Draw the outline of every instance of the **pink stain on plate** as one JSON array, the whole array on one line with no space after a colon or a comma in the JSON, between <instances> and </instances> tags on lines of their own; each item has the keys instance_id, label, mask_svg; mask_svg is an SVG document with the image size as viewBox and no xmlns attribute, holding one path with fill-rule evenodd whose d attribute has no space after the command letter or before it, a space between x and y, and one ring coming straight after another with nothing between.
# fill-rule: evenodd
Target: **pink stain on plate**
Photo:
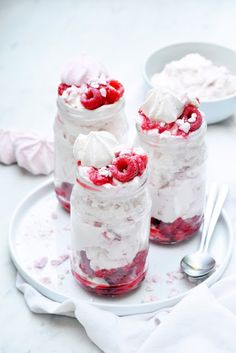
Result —
<instances>
[{"instance_id":1,"label":"pink stain on plate","mask_svg":"<svg viewBox=\"0 0 236 353\"><path fill-rule=\"evenodd\" d=\"M47 257L43 257L34 261L34 267L40 269L42 269L47 265L48 259Z\"/></svg>"},{"instance_id":2,"label":"pink stain on plate","mask_svg":"<svg viewBox=\"0 0 236 353\"><path fill-rule=\"evenodd\" d=\"M60 265L64 262L68 260L69 258L69 254L63 254L65 255L61 255L56 259L51 260L51 265L56 267Z\"/></svg>"}]
</instances>

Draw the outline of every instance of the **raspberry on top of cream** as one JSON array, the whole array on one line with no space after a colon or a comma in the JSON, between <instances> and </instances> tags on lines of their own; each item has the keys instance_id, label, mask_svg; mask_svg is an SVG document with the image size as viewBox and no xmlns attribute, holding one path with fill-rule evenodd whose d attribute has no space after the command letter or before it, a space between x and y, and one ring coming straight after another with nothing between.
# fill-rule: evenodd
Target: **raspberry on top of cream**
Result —
<instances>
[{"instance_id":1,"label":"raspberry on top of cream","mask_svg":"<svg viewBox=\"0 0 236 353\"><path fill-rule=\"evenodd\" d=\"M185 136L201 127L203 119L202 115L198 108L199 102L197 98L193 98L186 95L181 98L177 97L174 93L163 87L151 89L145 102L140 108L139 112L141 119L141 128L143 132L148 132L151 134L159 134L179 136Z\"/></svg>"},{"instance_id":2,"label":"raspberry on top of cream","mask_svg":"<svg viewBox=\"0 0 236 353\"><path fill-rule=\"evenodd\" d=\"M74 156L77 162L78 168L78 175L88 182L98 186L109 184L114 186L120 183L126 183L138 176L142 176L147 166L147 156L142 148L128 148L120 145L112 134L104 131L95 131L90 133L87 135L79 135L74 145Z\"/></svg>"},{"instance_id":3,"label":"raspberry on top of cream","mask_svg":"<svg viewBox=\"0 0 236 353\"><path fill-rule=\"evenodd\" d=\"M119 81L109 78L107 73L101 64L90 57L86 56L81 56L80 58L74 61L66 68L61 77L61 83L58 87L58 95L63 102L73 108L82 108L90 110L93 110L105 105L112 104L118 101L124 95L124 87Z\"/></svg>"}]
</instances>

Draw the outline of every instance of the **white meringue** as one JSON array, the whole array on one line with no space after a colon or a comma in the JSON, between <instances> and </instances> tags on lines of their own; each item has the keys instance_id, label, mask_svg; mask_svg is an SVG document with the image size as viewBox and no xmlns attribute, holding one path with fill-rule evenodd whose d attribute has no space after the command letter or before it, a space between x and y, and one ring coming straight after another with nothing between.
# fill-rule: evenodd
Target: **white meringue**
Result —
<instances>
[{"instance_id":1,"label":"white meringue","mask_svg":"<svg viewBox=\"0 0 236 353\"><path fill-rule=\"evenodd\" d=\"M184 102L181 101L177 96L167 89L163 87L159 87L158 89L152 89L149 93L146 100L140 109L149 119L160 121L167 123L170 123L176 121L183 111L184 107Z\"/></svg>"},{"instance_id":2,"label":"white meringue","mask_svg":"<svg viewBox=\"0 0 236 353\"><path fill-rule=\"evenodd\" d=\"M103 65L98 61L92 57L88 55L83 54L75 58L67 64L62 72L61 77L61 82L70 85L80 86L89 82L93 80L97 80L101 75L107 76L107 71Z\"/></svg>"},{"instance_id":3,"label":"white meringue","mask_svg":"<svg viewBox=\"0 0 236 353\"><path fill-rule=\"evenodd\" d=\"M111 133L104 131L91 131L88 135L80 134L76 140L74 146L73 151L76 161L80 161L82 166L92 166L98 168L105 166L111 163L112 160L115 156L115 149L119 144L115 137Z\"/></svg>"},{"instance_id":4,"label":"white meringue","mask_svg":"<svg viewBox=\"0 0 236 353\"><path fill-rule=\"evenodd\" d=\"M0 163L2 163L8 165L12 164L16 162L15 150L14 145L15 140L17 137L17 133L7 130L0 129Z\"/></svg>"},{"instance_id":5,"label":"white meringue","mask_svg":"<svg viewBox=\"0 0 236 353\"><path fill-rule=\"evenodd\" d=\"M54 154L53 143L47 140L42 138L35 134L26 134L22 136L15 141L15 153L17 162L19 166L27 170L31 173L36 175L41 174L47 175L53 171L54 167Z\"/></svg>"}]
</instances>

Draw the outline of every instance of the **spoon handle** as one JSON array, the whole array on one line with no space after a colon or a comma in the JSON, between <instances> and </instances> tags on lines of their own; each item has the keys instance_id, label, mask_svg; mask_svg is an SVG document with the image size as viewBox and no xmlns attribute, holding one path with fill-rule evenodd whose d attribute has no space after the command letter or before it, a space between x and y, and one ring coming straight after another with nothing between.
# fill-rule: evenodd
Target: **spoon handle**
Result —
<instances>
[{"instance_id":1,"label":"spoon handle","mask_svg":"<svg viewBox=\"0 0 236 353\"><path fill-rule=\"evenodd\" d=\"M203 251L206 251L209 245L212 235L214 231L215 226L220 215L223 205L228 194L229 188L227 184L223 184L220 188L219 193L217 199L215 203L215 206L213 211L211 217L207 233L205 243L204 241Z\"/></svg>"},{"instance_id":2,"label":"spoon handle","mask_svg":"<svg viewBox=\"0 0 236 353\"><path fill-rule=\"evenodd\" d=\"M214 207L217 194L218 190L217 184L216 183L212 183L210 187L210 188L207 199L204 215L204 219L202 232L201 241L199 248L199 252L202 252L205 246L207 232L208 230L212 214Z\"/></svg>"}]
</instances>

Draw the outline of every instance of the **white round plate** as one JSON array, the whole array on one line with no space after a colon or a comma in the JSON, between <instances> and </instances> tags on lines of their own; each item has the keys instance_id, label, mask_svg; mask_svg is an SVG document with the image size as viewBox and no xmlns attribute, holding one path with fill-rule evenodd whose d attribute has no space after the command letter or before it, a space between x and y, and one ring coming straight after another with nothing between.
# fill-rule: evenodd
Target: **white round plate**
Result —
<instances>
[{"instance_id":1,"label":"white round plate","mask_svg":"<svg viewBox=\"0 0 236 353\"><path fill-rule=\"evenodd\" d=\"M70 272L69 252L70 248L70 219L68 214L60 207L54 194L52 181L49 181L36 189L23 200L14 213L10 226L9 242L11 257L16 267L25 280L44 295L53 300L61 302L69 298L75 298L95 305L103 309L111 311L119 315L125 315L149 312L175 304L190 290L198 284L189 282L179 270L179 262L185 254L193 252L199 244L199 236L176 246L158 246L151 243L149 257L149 268L146 278L138 289L132 293L119 298L98 297L83 290L73 278ZM209 286L217 281L223 273L229 262L232 249L233 235L229 219L224 210L217 224L210 251L217 261L217 270L204 282Z\"/></svg>"}]
</instances>

